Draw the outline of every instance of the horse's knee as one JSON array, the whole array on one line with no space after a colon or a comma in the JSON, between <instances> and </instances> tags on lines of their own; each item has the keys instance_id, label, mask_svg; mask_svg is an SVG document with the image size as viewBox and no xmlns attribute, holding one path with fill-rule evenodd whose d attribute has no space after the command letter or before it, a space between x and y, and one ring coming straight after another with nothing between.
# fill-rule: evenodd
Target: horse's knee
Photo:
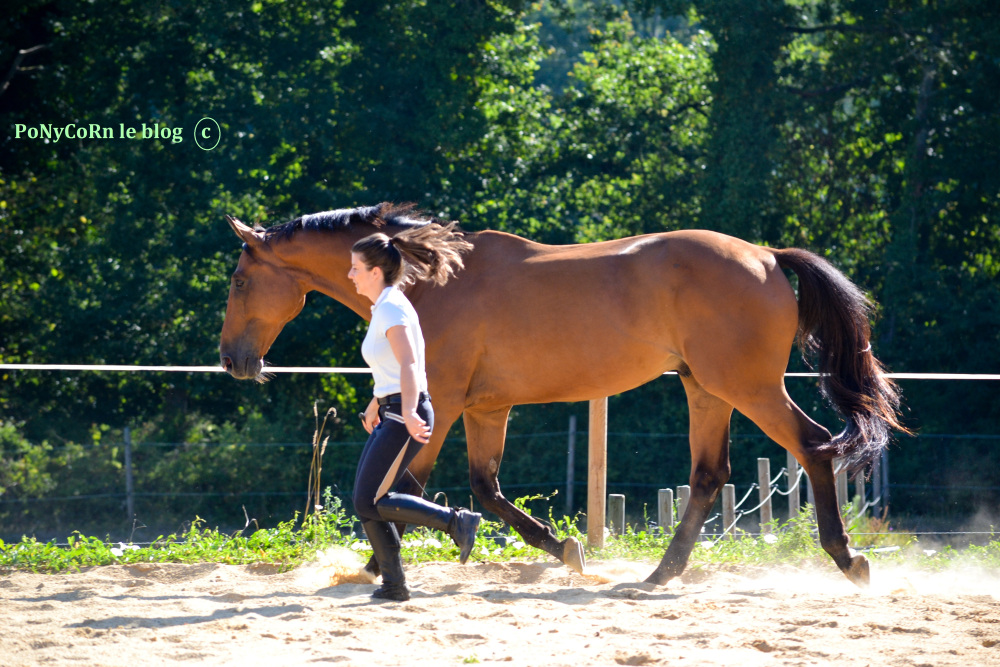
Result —
<instances>
[{"instance_id":1,"label":"horse's knee","mask_svg":"<svg viewBox=\"0 0 1000 667\"><path fill-rule=\"evenodd\" d=\"M470 485L474 494L479 501L487 510L492 511L502 497L497 479L494 474L483 474L473 470L470 475Z\"/></svg>"},{"instance_id":2,"label":"horse's knee","mask_svg":"<svg viewBox=\"0 0 1000 667\"><path fill-rule=\"evenodd\" d=\"M729 466L715 468L697 467L693 470L690 478L691 492L702 496L714 497L729 480L731 472Z\"/></svg>"}]
</instances>

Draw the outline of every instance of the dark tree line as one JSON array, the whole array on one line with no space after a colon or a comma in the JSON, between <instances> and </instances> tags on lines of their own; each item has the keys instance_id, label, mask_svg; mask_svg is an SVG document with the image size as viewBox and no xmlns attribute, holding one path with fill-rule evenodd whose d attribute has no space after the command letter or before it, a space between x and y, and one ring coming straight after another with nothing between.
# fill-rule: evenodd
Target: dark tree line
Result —
<instances>
[{"instance_id":1,"label":"dark tree line","mask_svg":"<svg viewBox=\"0 0 1000 667\"><path fill-rule=\"evenodd\" d=\"M1000 316L1000 6L983 1L575 0L503 0L154 3L25 0L0 21L0 363L213 364L237 244L223 221L226 213L267 225L315 211L387 200L412 201L469 229L498 228L550 243L574 243L681 228L711 228L764 244L807 247L830 258L878 301L877 353L895 371L997 372ZM206 375L0 372L0 500L120 491L122 428L142 442L185 443L145 462L149 483L168 488L298 491L309 455L247 444L310 441L313 402L341 409L331 439L348 444L362 438L350 416L369 389L363 377L282 377L262 387ZM903 385L909 422L923 434L994 434L999 396L991 383L907 383ZM269 358L276 365L359 365L362 321L326 299L313 297L303 314L281 335ZM894 473L916 481L939 471L947 484L997 485L997 456L980 440L917 438L894 447ZM579 406L517 408L502 477L508 484L564 475L563 437L531 435L560 431ZM612 402L613 433L682 433L687 426L680 388L665 379ZM686 477L686 446L623 434L610 481L671 484ZM74 125L183 128L183 139L31 138L17 128ZM466 484L460 427L431 482L453 489ZM35 529L46 525L33 504L0 504L4 523ZM223 139L214 151L199 149L190 132L205 115L219 121ZM349 485L355 452L345 446L328 468L332 485ZM812 386L802 382L791 388L832 429L837 427ZM206 513L228 502L224 497L195 508ZM180 502L168 511L181 517L193 507ZM763 442L744 448L747 457L770 446ZM71 506L53 520L73 523ZM754 430L737 420L736 434ZM281 503L261 512L287 512Z\"/></svg>"}]
</instances>

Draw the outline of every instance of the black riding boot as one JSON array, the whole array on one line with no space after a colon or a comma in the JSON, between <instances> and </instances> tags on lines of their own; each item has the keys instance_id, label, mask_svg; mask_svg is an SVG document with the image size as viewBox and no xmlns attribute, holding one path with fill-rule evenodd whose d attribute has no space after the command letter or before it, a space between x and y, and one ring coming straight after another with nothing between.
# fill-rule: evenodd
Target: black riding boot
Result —
<instances>
[{"instance_id":1,"label":"black riding boot","mask_svg":"<svg viewBox=\"0 0 1000 667\"><path fill-rule=\"evenodd\" d=\"M460 563L465 564L473 548L481 514L460 508L456 509L444 507L419 497L406 494L390 493L375 503L380 515L386 522L397 522L425 526L447 533L460 548Z\"/></svg>"},{"instance_id":2,"label":"black riding boot","mask_svg":"<svg viewBox=\"0 0 1000 667\"><path fill-rule=\"evenodd\" d=\"M405 580L400 552L400 541L395 528L391 523L379 521L366 521L361 524L368 537L372 547L374 556L378 563L382 576L382 585L371 594L373 598L387 599L398 601L405 601L410 599L410 592Z\"/></svg>"},{"instance_id":3,"label":"black riding boot","mask_svg":"<svg viewBox=\"0 0 1000 667\"><path fill-rule=\"evenodd\" d=\"M374 577L378 577L381 573L377 559L373 554L370 558L368 563L365 565L364 570L370 573ZM406 524L401 524L396 526L397 534L400 539L400 541L408 527Z\"/></svg>"}]
</instances>

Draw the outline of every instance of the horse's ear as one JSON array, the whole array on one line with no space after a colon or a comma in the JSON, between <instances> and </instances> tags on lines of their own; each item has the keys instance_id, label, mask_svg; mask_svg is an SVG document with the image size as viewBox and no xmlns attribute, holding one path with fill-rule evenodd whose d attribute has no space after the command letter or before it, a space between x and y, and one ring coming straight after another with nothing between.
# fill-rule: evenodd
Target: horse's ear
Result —
<instances>
[{"instance_id":1,"label":"horse's ear","mask_svg":"<svg viewBox=\"0 0 1000 667\"><path fill-rule=\"evenodd\" d=\"M253 229L232 216L226 214L226 219L230 226L239 238L245 243L252 245L259 243L262 239L261 235Z\"/></svg>"}]
</instances>

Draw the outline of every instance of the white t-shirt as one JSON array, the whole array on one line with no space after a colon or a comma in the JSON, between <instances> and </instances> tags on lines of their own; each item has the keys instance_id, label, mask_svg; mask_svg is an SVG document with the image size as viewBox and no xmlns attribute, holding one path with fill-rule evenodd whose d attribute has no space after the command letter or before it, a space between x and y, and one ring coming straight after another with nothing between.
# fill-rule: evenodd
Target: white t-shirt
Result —
<instances>
[{"instance_id":1,"label":"white t-shirt","mask_svg":"<svg viewBox=\"0 0 1000 667\"><path fill-rule=\"evenodd\" d=\"M425 347L417 313L405 295L395 287L386 287L372 307L372 316L367 333L361 348L363 358L372 370L374 379L374 396L381 397L401 392L401 367L394 354L385 333L394 326L406 326L409 330L415 346L418 391L427 391L425 363Z\"/></svg>"}]
</instances>

